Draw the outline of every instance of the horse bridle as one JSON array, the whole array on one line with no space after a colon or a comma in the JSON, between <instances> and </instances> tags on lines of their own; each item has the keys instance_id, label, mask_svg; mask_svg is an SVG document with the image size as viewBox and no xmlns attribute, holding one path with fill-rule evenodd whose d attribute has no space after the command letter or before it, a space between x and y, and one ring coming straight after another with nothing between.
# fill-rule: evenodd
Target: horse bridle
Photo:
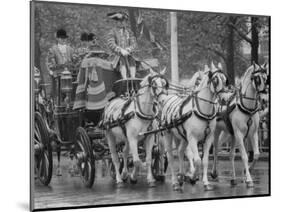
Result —
<instances>
[{"instance_id":1,"label":"horse bridle","mask_svg":"<svg viewBox=\"0 0 281 212\"><path fill-rule=\"evenodd\" d=\"M245 90L245 92L243 95L242 92L242 87L240 90L241 97L248 100L256 101L258 99L258 95L264 91L266 86L264 86L263 90L259 91L258 89L257 91L257 86L261 85L260 84L261 83L260 81L260 77L262 76L254 76L257 74L262 73L266 73L266 70L265 70L261 68L251 73L251 75L250 80L251 80L248 84ZM257 94L257 96L255 98L249 97L246 96L246 92L247 92L248 88L253 81L255 83L255 87ZM260 83L258 84L256 83Z\"/></svg>"},{"instance_id":2,"label":"horse bridle","mask_svg":"<svg viewBox=\"0 0 281 212\"><path fill-rule=\"evenodd\" d=\"M158 104L158 99L160 95L165 94L163 89L159 94L156 94L156 90L157 88L161 88L168 89L169 87L169 83L165 77L162 75L158 74L151 77L150 75L148 79L148 84L140 87L140 89L145 87L149 87L152 88L153 96L155 96L156 100L155 102ZM152 120L156 118L154 117L157 117L159 113L159 110L156 106L156 110L155 115L150 115L144 114L142 110L141 109L140 104L138 98L141 94L137 94L139 95L136 95L136 104L140 113L141 114L136 114L141 118L147 120ZM153 85L154 80L155 78L159 78L164 79L166 84L165 85L164 87L156 86L158 85ZM151 104L155 104L153 103L148 103Z\"/></svg>"},{"instance_id":3,"label":"horse bridle","mask_svg":"<svg viewBox=\"0 0 281 212\"><path fill-rule=\"evenodd\" d=\"M158 74L156 75L155 75L151 77L148 78L149 84L148 86L152 88L153 94L155 97L157 101L158 101L158 100L160 96L160 95L165 94L164 90L167 90L169 88L169 84L168 80L162 75ZM160 78L164 80L165 81L165 85L164 87L160 86L162 87L155 85L153 85L155 77L156 78ZM156 93L156 89L158 88L162 88L162 91L158 94Z\"/></svg>"},{"instance_id":4,"label":"horse bridle","mask_svg":"<svg viewBox=\"0 0 281 212\"><path fill-rule=\"evenodd\" d=\"M266 73L266 70L260 67L260 69L256 70L255 71L251 73L250 81L247 86L243 95L242 91L242 87L239 89L240 103L243 108L251 114L256 112L258 107L258 101L260 93L263 93L266 87L265 85L262 91L257 90L257 86L258 80L257 82L257 77L258 77L259 81L261 76L254 76L259 73ZM255 84L255 88L257 93L255 97L249 97L246 95L248 88L253 81ZM246 99L251 101L255 101L256 105L254 109L248 109L243 103L243 99ZM260 82L259 83L260 85Z\"/></svg>"},{"instance_id":5,"label":"horse bridle","mask_svg":"<svg viewBox=\"0 0 281 212\"><path fill-rule=\"evenodd\" d=\"M228 76L220 69L217 70L213 72L209 72L209 79L208 83L212 83L216 92L215 94L217 95L222 92L225 92L225 90L223 89L217 92L216 89L218 85L218 76L214 76L218 73L223 74L225 76L226 80L226 85L227 87L229 83L228 78Z\"/></svg>"}]
</instances>

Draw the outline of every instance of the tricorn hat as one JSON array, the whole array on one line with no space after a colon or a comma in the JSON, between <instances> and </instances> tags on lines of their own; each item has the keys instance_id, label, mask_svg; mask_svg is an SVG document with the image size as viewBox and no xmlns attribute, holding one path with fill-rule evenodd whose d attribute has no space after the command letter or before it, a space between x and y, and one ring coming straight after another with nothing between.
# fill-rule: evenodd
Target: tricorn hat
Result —
<instances>
[{"instance_id":1,"label":"tricorn hat","mask_svg":"<svg viewBox=\"0 0 281 212\"><path fill-rule=\"evenodd\" d=\"M110 12L112 13L108 13L107 16L108 17L114 20L121 21L128 20L129 17L127 13L123 12Z\"/></svg>"},{"instance_id":2,"label":"tricorn hat","mask_svg":"<svg viewBox=\"0 0 281 212\"><path fill-rule=\"evenodd\" d=\"M88 41L93 41L96 36L94 33L89 33L88 36Z\"/></svg>"},{"instance_id":3,"label":"tricorn hat","mask_svg":"<svg viewBox=\"0 0 281 212\"><path fill-rule=\"evenodd\" d=\"M58 38L62 38L63 39L68 38L66 31L63 29L59 29L58 31L57 29L56 37Z\"/></svg>"},{"instance_id":4,"label":"tricorn hat","mask_svg":"<svg viewBox=\"0 0 281 212\"><path fill-rule=\"evenodd\" d=\"M82 34L81 32L80 40L83 41L88 41L88 33L84 32Z\"/></svg>"}]
</instances>

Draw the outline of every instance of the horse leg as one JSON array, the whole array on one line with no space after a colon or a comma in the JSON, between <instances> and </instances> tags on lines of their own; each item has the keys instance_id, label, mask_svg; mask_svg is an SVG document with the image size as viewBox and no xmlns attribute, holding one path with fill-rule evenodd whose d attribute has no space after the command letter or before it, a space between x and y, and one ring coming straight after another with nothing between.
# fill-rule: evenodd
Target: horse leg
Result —
<instances>
[{"instance_id":1,"label":"horse leg","mask_svg":"<svg viewBox=\"0 0 281 212\"><path fill-rule=\"evenodd\" d=\"M246 152L243 139L244 137L243 133L237 129L235 135L236 142L238 143L241 154L241 157L244 165L246 177L246 181L247 187L254 187L253 182L249 171L248 160L247 152Z\"/></svg>"},{"instance_id":2,"label":"horse leg","mask_svg":"<svg viewBox=\"0 0 281 212\"><path fill-rule=\"evenodd\" d=\"M60 164L61 158L61 145L59 141L57 141L57 145L56 149L57 155L57 159L58 163L56 171L56 176L62 176L62 172Z\"/></svg>"},{"instance_id":3,"label":"horse leg","mask_svg":"<svg viewBox=\"0 0 281 212\"><path fill-rule=\"evenodd\" d=\"M125 145L123 151L123 165L124 163L123 169L121 175L122 180L125 181L127 180L128 176L128 164L127 166L128 160L129 150L129 146L128 142L125 142Z\"/></svg>"},{"instance_id":4,"label":"horse leg","mask_svg":"<svg viewBox=\"0 0 281 212\"><path fill-rule=\"evenodd\" d=\"M236 147L235 149L236 145L236 140L232 138L230 153L230 160L232 168L232 174L231 185L233 186L237 185L236 175L235 164L235 159Z\"/></svg>"},{"instance_id":5,"label":"horse leg","mask_svg":"<svg viewBox=\"0 0 281 212\"><path fill-rule=\"evenodd\" d=\"M131 136L128 135L129 146L133 157L133 161L134 167L132 172L130 176L130 181L132 184L136 184L137 182L137 175L141 166L141 161L139 157L138 150L138 141L135 137Z\"/></svg>"},{"instance_id":6,"label":"horse leg","mask_svg":"<svg viewBox=\"0 0 281 212\"><path fill-rule=\"evenodd\" d=\"M208 168L209 154L210 148L212 144L214 139L214 135L212 133L206 140L204 144L203 155L203 177L202 182L203 180L204 187L206 191L213 190L213 188L210 184L208 180L207 173L208 175Z\"/></svg>"},{"instance_id":7,"label":"horse leg","mask_svg":"<svg viewBox=\"0 0 281 212\"><path fill-rule=\"evenodd\" d=\"M156 186L154 176L153 178L152 169L152 165L151 167L152 161L152 150L154 143L154 139L156 135L152 135L148 137L145 142L146 158L147 175L147 180L149 187L154 187Z\"/></svg>"},{"instance_id":8,"label":"horse leg","mask_svg":"<svg viewBox=\"0 0 281 212\"><path fill-rule=\"evenodd\" d=\"M258 136L258 132L257 131L252 135L254 136L249 136L249 138L251 142L252 147L253 147L254 156L252 164L250 166L249 170L251 171L253 170L255 165L259 158L260 153L259 150Z\"/></svg>"},{"instance_id":9,"label":"horse leg","mask_svg":"<svg viewBox=\"0 0 281 212\"><path fill-rule=\"evenodd\" d=\"M169 165L172 177L172 185L174 190L180 190L180 187L177 178L175 174L174 162L173 149L172 145L173 143L173 137L168 131L164 137L165 143L167 154Z\"/></svg>"},{"instance_id":10,"label":"horse leg","mask_svg":"<svg viewBox=\"0 0 281 212\"><path fill-rule=\"evenodd\" d=\"M219 144L220 132L217 128L214 133L213 151L213 165L212 169L211 176L213 179L218 179L217 167L218 165L218 148Z\"/></svg>"},{"instance_id":11,"label":"horse leg","mask_svg":"<svg viewBox=\"0 0 281 212\"><path fill-rule=\"evenodd\" d=\"M189 162L189 170L186 175L189 178L191 178L193 175L195 171L194 163L193 159L194 161L194 156L192 151L189 145L188 145L186 149L186 155Z\"/></svg>"},{"instance_id":12,"label":"horse leg","mask_svg":"<svg viewBox=\"0 0 281 212\"><path fill-rule=\"evenodd\" d=\"M201 164L201 159L199 155L197 141L192 135L187 135L187 136L189 143L190 144L188 144L193 154L193 155L195 166L194 172L192 173L191 178L192 181L195 182L199 179L199 175Z\"/></svg>"},{"instance_id":13,"label":"horse leg","mask_svg":"<svg viewBox=\"0 0 281 212\"><path fill-rule=\"evenodd\" d=\"M178 148L179 164L179 170L178 179L180 186L182 186L184 181L184 153L187 146L187 142L183 140L181 140Z\"/></svg>"},{"instance_id":14,"label":"horse leg","mask_svg":"<svg viewBox=\"0 0 281 212\"><path fill-rule=\"evenodd\" d=\"M123 186L123 182L120 174L119 171L120 164L118 154L116 150L116 144L115 140L113 136L110 132L107 132L106 134L106 138L108 142L108 145L110 150L113 163L114 167L115 167L116 179L117 187L121 187Z\"/></svg>"}]
</instances>

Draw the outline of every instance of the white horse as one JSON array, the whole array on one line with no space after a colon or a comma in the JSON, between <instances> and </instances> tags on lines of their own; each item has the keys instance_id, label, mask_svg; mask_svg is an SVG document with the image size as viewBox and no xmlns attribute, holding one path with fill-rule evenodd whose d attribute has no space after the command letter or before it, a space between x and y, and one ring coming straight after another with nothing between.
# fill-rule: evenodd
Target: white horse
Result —
<instances>
[{"instance_id":1,"label":"white horse","mask_svg":"<svg viewBox=\"0 0 281 212\"><path fill-rule=\"evenodd\" d=\"M140 84L140 88L135 96L128 100L127 101L121 98L113 99L105 108L103 124L107 128L106 132L106 136L109 146L114 166L116 170L119 170L120 165L118 156L116 150L116 145L120 143L125 142L123 153L124 165L121 175L118 171L116 171L116 180L118 188L123 186L123 181L128 177L127 162L127 158L130 150L133 158L134 168L130 176L131 183L137 183L137 173L141 166L141 161L138 152L138 141L144 138L143 136L139 136L140 131L141 132L147 131L149 126L151 126L153 121L158 113L154 109L154 103L162 94L167 93L168 81L163 76L163 71L160 75L152 71L149 75L144 78ZM151 187L155 186L155 180L153 177L151 167L151 153L154 142L155 141L149 137L153 136L151 135L146 138L144 143L146 152L146 162L148 171L147 178L148 183Z\"/></svg>"},{"instance_id":2,"label":"white horse","mask_svg":"<svg viewBox=\"0 0 281 212\"><path fill-rule=\"evenodd\" d=\"M260 66L254 63L247 69L242 78L241 85L239 91L235 93L232 99L229 103L227 109L225 109L226 114L224 119L218 119L214 142L214 160L212 174L213 179L217 177L217 158L219 142L220 142L219 138L220 134L223 140L231 139L230 159L232 166L232 174L231 185L237 185L234 160L235 158L235 148L238 144L245 170L247 187L252 187L254 186L252 178L250 174L249 169L252 169L259 157L258 134L259 121L260 119L258 111L259 110L258 99L259 93L265 90L267 77L267 64ZM248 156L244 146L246 139L249 139L254 152L254 159L250 168L248 165ZM230 99L229 94L224 94L227 95L226 99Z\"/></svg>"},{"instance_id":3,"label":"white horse","mask_svg":"<svg viewBox=\"0 0 281 212\"><path fill-rule=\"evenodd\" d=\"M197 147L198 141L204 140L203 175L203 181L205 189L209 190L212 189L208 181L207 176L208 161L209 149L213 141L213 133L216 123L215 117L216 113L215 103L216 105L217 94L223 90L227 80L225 74L220 70L216 69L213 64L212 69L205 73L199 85L191 95L184 98L174 95L160 96L159 102L162 106L161 122L168 130L165 132L164 137L169 164L172 176L172 184L174 190L181 190L184 176L184 155L187 145L189 146L192 153L192 157L196 163L192 175L197 177L201 161ZM172 152L172 143L174 139L178 151L180 167L178 176L175 175L174 159Z\"/></svg>"}]
</instances>

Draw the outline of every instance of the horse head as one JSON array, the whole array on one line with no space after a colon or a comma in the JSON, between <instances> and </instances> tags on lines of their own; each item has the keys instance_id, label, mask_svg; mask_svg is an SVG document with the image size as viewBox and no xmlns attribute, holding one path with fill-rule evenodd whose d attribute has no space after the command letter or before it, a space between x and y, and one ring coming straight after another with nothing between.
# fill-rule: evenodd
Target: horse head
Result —
<instances>
[{"instance_id":1,"label":"horse head","mask_svg":"<svg viewBox=\"0 0 281 212\"><path fill-rule=\"evenodd\" d=\"M164 76L165 72L166 72L166 68L164 68L160 73L150 70L150 72L149 74L144 80L141 84L141 86L145 86L145 85L151 88L151 93L156 99L160 98L158 97L163 94L167 95L169 86L169 82L168 81Z\"/></svg>"},{"instance_id":2,"label":"horse head","mask_svg":"<svg viewBox=\"0 0 281 212\"><path fill-rule=\"evenodd\" d=\"M258 92L264 92L266 89L267 85L269 82L268 71L268 67L267 63L263 64L264 65L259 65L254 62L252 66L250 78L253 86L257 91Z\"/></svg>"},{"instance_id":3,"label":"horse head","mask_svg":"<svg viewBox=\"0 0 281 212\"><path fill-rule=\"evenodd\" d=\"M211 70L207 72L208 82L209 86L210 84L210 89L213 93L218 94L225 91L225 87L229 86L228 85L228 79L226 75L222 70L222 66L220 64L217 68L212 62L212 66Z\"/></svg>"}]
</instances>

